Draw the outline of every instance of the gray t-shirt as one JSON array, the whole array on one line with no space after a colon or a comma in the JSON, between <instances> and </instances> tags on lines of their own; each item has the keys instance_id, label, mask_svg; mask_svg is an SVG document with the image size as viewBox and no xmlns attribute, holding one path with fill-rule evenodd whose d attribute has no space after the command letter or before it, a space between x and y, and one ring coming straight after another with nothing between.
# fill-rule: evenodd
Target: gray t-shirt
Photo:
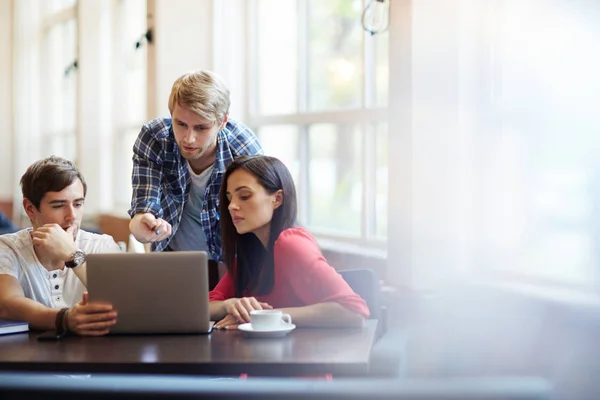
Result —
<instances>
[{"instance_id":1,"label":"gray t-shirt","mask_svg":"<svg viewBox=\"0 0 600 400\"><path fill-rule=\"evenodd\" d=\"M175 251L206 251L210 257L205 233L201 224L201 215L203 211L206 188L211 175L214 169L214 164L199 174L195 174L188 162L188 168L191 178L191 186L188 200L185 204L179 228L173 238L169 243L169 247Z\"/></svg>"}]
</instances>

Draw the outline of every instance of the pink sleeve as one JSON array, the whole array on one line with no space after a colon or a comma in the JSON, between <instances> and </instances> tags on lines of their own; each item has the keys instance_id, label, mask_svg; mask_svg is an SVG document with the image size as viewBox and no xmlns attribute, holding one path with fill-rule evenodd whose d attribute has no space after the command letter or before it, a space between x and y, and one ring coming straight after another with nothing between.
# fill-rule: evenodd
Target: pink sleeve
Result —
<instances>
[{"instance_id":1,"label":"pink sleeve","mask_svg":"<svg viewBox=\"0 0 600 400\"><path fill-rule=\"evenodd\" d=\"M358 314L368 317L370 313L366 302L354 292L339 273L331 266L327 262L323 256L314 238L307 232L300 228L293 228L282 232L275 245L275 264L280 266L295 294L299 298L307 305L325 302L333 301Z\"/></svg>"},{"instance_id":2,"label":"pink sleeve","mask_svg":"<svg viewBox=\"0 0 600 400\"><path fill-rule=\"evenodd\" d=\"M214 289L209 293L209 301L220 301L235 297L235 291L233 281L229 272L226 272Z\"/></svg>"}]
</instances>

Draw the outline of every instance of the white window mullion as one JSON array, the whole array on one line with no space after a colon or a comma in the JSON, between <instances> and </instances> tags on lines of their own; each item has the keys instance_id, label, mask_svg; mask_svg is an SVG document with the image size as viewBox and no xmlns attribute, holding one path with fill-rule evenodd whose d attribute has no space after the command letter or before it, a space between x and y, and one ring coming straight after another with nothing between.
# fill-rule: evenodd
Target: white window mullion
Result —
<instances>
[{"instance_id":1,"label":"white window mullion","mask_svg":"<svg viewBox=\"0 0 600 400\"><path fill-rule=\"evenodd\" d=\"M259 69L258 42L258 0L250 0L246 10L247 15L246 22L247 20L246 45L246 58L249 66L246 70L246 90L245 103L246 121L250 121L250 119L258 114L259 107L258 102L258 85ZM257 128L252 122L248 122L252 127Z\"/></svg>"},{"instance_id":2,"label":"white window mullion","mask_svg":"<svg viewBox=\"0 0 600 400\"><path fill-rule=\"evenodd\" d=\"M297 0L299 22L297 26L298 48L298 99L297 114L291 117L301 118L302 114L306 112L308 103L308 42L307 38L308 4L307 0ZM299 218L303 223L308 225L308 220L310 213L310 193L309 170L310 157L309 134L308 136L309 128L307 124L299 121L299 152L298 157L300 165L299 178L297 194L299 209Z\"/></svg>"},{"instance_id":3,"label":"white window mullion","mask_svg":"<svg viewBox=\"0 0 600 400\"><path fill-rule=\"evenodd\" d=\"M299 21L298 26L298 58L299 62L298 71L299 75L298 80L298 108L297 112L300 114L306 112L308 103L308 42L307 38L308 4L306 0L299 0L297 4L298 8L298 17Z\"/></svg>"},{"instance_id":4,"label":"white window mullion","mask_svg":"<svg viewBox=\"0 0 600 400\"><path fill-rule=\"evenodd\" d=\"M362 121L374 121L385 122L388 117L388 111L384 108L372 109L355 110L357 109L318 112L291 114L269 115L254 115L249 119L249 123L259 126L264 125L290 124L321 123L350 124L360 123Z\"/></svg>"},{"instance_id":5,"label":"white window mullion","mask_svg":"<svg viewBox=\"0 0 600 400\"><path fill-rule=\"evenodd\" d=\"M42 155L44 152L44 146L47 145L48 137L53 134L54 126L52 119L53 114L52 101L49 101L52 97L51 85L50 72L52 68L51 64L55 61L48 46L48 35L50 31L48 28L40 32L41 39L40 54L39 53L40 60L46 60L43 67L38 70L40 83L39 99L40 109L40 115L43 122L40 126L40 134L41 138L40 142L43 146L38 149L38 154Z\"/></svg>"},{"instance_id":6,"label":"white window mullion","mask_svg":"<svg viewBox=\"0 0 600 400\"><path fill-rule=\"evenodd\" d=\"M61 10L44 16L42 24L42 31L47 32L55 26L68 21L68 20L75 19L77 15L77 2L72 6Z\"/></svg>"},{"instance_id":7,"label":"white window mullion","mask_svg":"<svg viewBox=\"0 0 600 400\"><path fill-rule=\"evenodd\" d=\"M362 77L362 81L363 93L361 105L363 109L372 106L375 102L375 78L374 80L375 72L375 52L374 39L377 39L366 32L363 32L363 39L362 44L364 73ZM366 6L367 0L363 1L363 10Z\"/></svg>"},{"instance_id":8,"label":"white window mullion","mask_svg":"<svg viewBox=\"0 0 600 400\"><path fill-rule=\"evenodd\" d=\"M374 238L376 227L376 206L375 201L377 193L377 183L376 174L377 162L376 157L377 145L377 129L372 121L363 124L363 161L364 165L363 170L363 206L362 237L366 239Z\"/></svg>"},{"instance_id":9,"label":"white window mullion","mask_svg":"<svg viewBox=\"0 0 600 400\"><path fill-rule=\"evenodd\" d=\"M300 165L299 176L299 181L297 185L297 195L299 210L299 218L304 224L308 224L308 216L310 215L309 170L309 159L310 155L309 146L309 137L308 132L309 130L307 125L299 126L299 161Z\"/></svg>"},{"instance_id":10,"label":"white window mullion","mask_svg":"<svg viewBox=\"0 0 600 400\"><path fill-rule=\"evenodd\" d=\"M369 199L369 194L374 192L369 191L370 181L369 176L370 178L370 143L372 138L369 134L369 124L365 123L361 123L361 141L363 150L361 154L361 176L362 182L361 189L361 212L360 233L360 237L366 239L370 233L368 224L371 211Z\"/></svg>"}]
</instances>

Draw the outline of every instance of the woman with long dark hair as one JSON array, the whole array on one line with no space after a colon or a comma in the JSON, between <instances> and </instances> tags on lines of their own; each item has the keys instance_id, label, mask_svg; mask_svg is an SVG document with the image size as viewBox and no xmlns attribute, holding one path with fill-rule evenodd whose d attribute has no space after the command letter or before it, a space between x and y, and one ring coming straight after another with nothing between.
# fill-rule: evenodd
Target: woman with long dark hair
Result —
<instances>
[{"instance_id":1,"label":"woman with long dark hair","mask_svg":"<svg viewBox=\"0 0 600 400\"><path fill-rule=\"evenodd\" d=\"M267 156L248 156L237 159L227 168L222 181L220 195L220 209L223 255L228 271L210 294L210 307L211 319L220 321L216 324L216 328L224 328L250 321L250 311L255 310L277 308L289 314L297 326L359 326L369 314L369 310L364 300L354 293L341 276L325 260L314 237L305 229L297 225L297 211L296 192L291 174L284 164L276 158Z\"/></svg>"}]
</instances>

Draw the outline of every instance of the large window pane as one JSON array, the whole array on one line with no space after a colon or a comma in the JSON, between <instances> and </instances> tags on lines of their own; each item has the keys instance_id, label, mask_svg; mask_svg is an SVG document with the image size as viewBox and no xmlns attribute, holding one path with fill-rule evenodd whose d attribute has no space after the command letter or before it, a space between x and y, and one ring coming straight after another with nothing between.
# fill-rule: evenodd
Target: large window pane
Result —
<instances>
[{"instance_id":1,"label":"large window pane","mask_svg":"<svg viewBox=\"0 0 600 400\"><path fill-rule=\"evenodd\" d=\"M62 58L65 62L63 68L64 74L62 91L63 95L63 107L62 111L64 118L64 130L74 132L76 121L76 101L77 65L75 64L77 60L76 50L77 36L77 26L75 20L69 20L64 25L62 29L62 37L64 49L64 54Z\"/></svg>"},{"instance_id":2,"label":"large window pane","mask_svg":"<svg viewBox=\"0 0 600 400\"><path fill-rule=\"evenodd\" d=\"M316 124L309 127L309 194L310 198L309 221L310 226L318 227L344 234L360 235L362 202L361 145L361 134L359 126L354 125Z\"/></svg>"},{"instance_id":3,"label":"large window pane","mask_svg":"<svg viewBox=\"0 0 600 400\"><path fill-rule=\"evenodd\" d=\"M76 159L76 139L74 133L69 133L65 134L57 134L44 137L42 141L42 152L41 156L44 157L55 155L73 161Z\"/></svg>"},{"instance_id":4,"label":"large window pane","mask_svg":"<svg viewBox=\"0 0 600 400\"><path fill-rule=\"evenodd\" d=\"M147 120L147 52L148 44L143 36L147 29L147 19L146 0L121 0L119 4L115 28L115 35L118 39L115 43L116 56L115 61L115 94L119 101L118 105L115 109L117 125L115 140L114 163L114 186L116 207L120 209L128 209L131 197L132 148L142 126Z\"/></svg>"},{"instance_id":5,"label":"large window pane","mask_svg":"<svg viewBox=\"0 0 600 400\"><path fill-rule=\"evenodd\" d=\"M491 266L567 283L588 284L599 279L600 251L600 165L597 158L600 153L600 124L598 117L600 110L600 55L598 48L600 29L596 22L600 16L600 8L588 6L592 3L581 0L561 3L505 1L499 19L494 51L493 114L497 122L480 141L479 146L485 159L481 160L480 182L483 189L482 205L483 255ZM531 18L542 14L545 18Z\"/></svg>"},{"instance_id":6,"label":"large window pane","mask_svg":"<svg viewBox=\"0 0 600 400\"><path fill-rule=\"evenodd\" d=\"M300 191L299 184L300 165L299 156L299 137L298 126L294 125L277 125L275 126L263 126L257 132L261 144L266 155L276 157L284 163L290 171L295 182L297 191Z\"/></svg>"},{"instance_id":7,"label":"large window pane","mask_svg":"<svg viewBox=\"0 0 600 400\"><path fill-rule=\"evenodd\" d=\"M308 110L313 111L321 111L357 107L361 105L362 93L362 79L363 69L362 46L363 32L360 23L362 2L358 0L309 0L308 5L309 20L308 29Z\"/></svg>"},{"instance_id":8,"label":"large window pane","mask_svg":"<svg viewBox=\"0 0 600 400\"><path fill-rule=\"evenodd\" d=\"M44 58L48 67L42 70L43 84L43 115L44 121L42 131L42 136L53 136L74 135L75 130L76 112L75 108L77 73L77 69L75 65L76 57L76 21L72 19L54 26L45 35L43 45ZM58 138L54 140L45 140L49 147L41 149L46 153L50 147L57 154L75 154L75 140L63 140ZM68 146L62 149L56 147L61 145Z\"/></svg>"},{"instance_id":9,"label":"large window pane","mask_svg":"<svg viewBox=\"0 0 600 400\"><path fill-rule=\"evenodd\" d=\"M388 33L371 36L364 33L360 23L365 0L256 0L249 3L249 58L248 124L256 129L266 153L281 158L292 171L298 191L300 218L315 234L372 244L384 240L387 235L387 123L383 111L388 103L389 72L388 67ZM370 135L367 143L364 134Z\"/></svg>"},{"instance_id":10,"label":"large window pane","mask_svg":"<svg viewBox=\"0 0 600 400\"><path fill-rule=\"evenodd\" d=\"M384 32L373 36L369 39L374 39L376 47L375 48L375 107L387 107L389 94L388 92L389 84L389 35L388 30Z\"/></svg>"},{"instance_id":11,"label":"large window pane","mask_svg":"<svg viewBox=\"0 0 600 400\"><path fill-rule=\"evenodd\" d=\"M146 0L125 0L121 12L121 25L123 40L120 40L121 46L121 60L124 60L124 69L123 67L126 91L121 93L126 99L125 103L126 109L121 111L125 112L127 126L137 126L146 121L146 100L147 96L146 83L147 76L146 75L147 53L148 43L142 43L138 46L136 46L141 37L147 30L146 11Z\"/></svg>"},{"instance_id":12,"label":"large window pane","mask_svg":"<svg viewBox=\"0 0 600 400\"><path fill-rule=\"evenodd\" d=\"M258 5L257 22L258 28L258 76L258 94L259 114L284 114L297 112L298 105L298 54L297 33L298 7L295 0L259 0Z\"/></svg>"}]
</instances>

